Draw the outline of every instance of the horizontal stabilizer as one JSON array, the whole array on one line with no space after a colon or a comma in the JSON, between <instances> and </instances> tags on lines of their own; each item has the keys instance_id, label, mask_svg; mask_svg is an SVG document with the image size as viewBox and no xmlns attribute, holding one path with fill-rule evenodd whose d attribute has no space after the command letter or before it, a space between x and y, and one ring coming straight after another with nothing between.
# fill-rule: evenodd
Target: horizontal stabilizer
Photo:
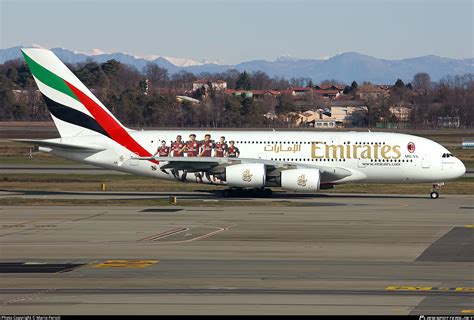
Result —
<instances>
[{"instance_id":1,"label":"horizontal stabilizer","mask_svg":"<svg viewBox=\"0 0 474 320\"><path fill-rule=\"evenodd\" d=\"M36 146L49 148L54 149L58 149L70 151L80 152L84 152L93 153L105 150L106 149L102 147L92 146L74 145L76 144L63 143L55 141L47 140L22 139L14 139L10 141L32 144Z\"/></svg>"}]
</instances>

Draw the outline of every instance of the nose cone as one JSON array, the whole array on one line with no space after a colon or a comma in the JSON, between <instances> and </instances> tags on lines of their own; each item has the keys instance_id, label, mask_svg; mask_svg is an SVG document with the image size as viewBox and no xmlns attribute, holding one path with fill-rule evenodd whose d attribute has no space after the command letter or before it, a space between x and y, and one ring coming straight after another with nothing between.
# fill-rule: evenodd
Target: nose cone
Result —
<instances>
[{"instance_id":1,"label":"nose cone","mask_svg":"<svg viewBox=\"0 0 474 320\"><path fill-rule=\"evenodd\" d=\"M458 178L462 176L466 173L466 168L462 161L456 158L455 167L454 165L453 171L453 175L455 175L455 178Z\"/></svg>"}]
</instances>

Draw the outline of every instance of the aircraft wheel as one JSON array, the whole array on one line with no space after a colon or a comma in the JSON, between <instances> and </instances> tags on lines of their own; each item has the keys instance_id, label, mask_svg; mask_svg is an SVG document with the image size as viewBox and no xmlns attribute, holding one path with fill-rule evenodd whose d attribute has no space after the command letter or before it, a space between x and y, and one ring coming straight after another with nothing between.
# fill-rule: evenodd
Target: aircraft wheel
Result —
<instances>
[{"instance_id":1,"label":"aircraft wheel","mask_svg":"<svg viewBox=\"0 0 474 320\"><path fill-rule=\"evenodd\" d=\"M439 198L439 193L436 191L432 191L430 194L431 199L435 199Z\"/></svg>"}]
</instances>

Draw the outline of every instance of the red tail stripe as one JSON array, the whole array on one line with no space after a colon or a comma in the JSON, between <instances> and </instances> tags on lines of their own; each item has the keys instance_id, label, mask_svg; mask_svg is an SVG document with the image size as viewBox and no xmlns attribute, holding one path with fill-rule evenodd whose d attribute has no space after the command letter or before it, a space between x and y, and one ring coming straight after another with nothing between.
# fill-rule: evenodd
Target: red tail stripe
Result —
<instances>
[{"instance_id":1,"label":"red tail stripe","mask_svg":"<svg viewBox=\"0 0 474 320\"><path fill-rule=\"evenodd\" d=\"M70 83L64 80L67 85L73 92L79 100L86 108L113 140L126 148L130 151L142 157L153 156L135 140L131 137L129 133L109 114L105 110L89 97ZM154 161L152 162L159 163Z\"/></svg>"}]
</instances>

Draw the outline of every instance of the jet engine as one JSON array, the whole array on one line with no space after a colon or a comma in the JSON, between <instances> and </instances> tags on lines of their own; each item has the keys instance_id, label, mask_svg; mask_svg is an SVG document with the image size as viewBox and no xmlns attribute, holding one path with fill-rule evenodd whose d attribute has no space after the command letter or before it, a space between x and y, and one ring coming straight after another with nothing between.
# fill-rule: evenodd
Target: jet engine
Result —
<instances>
[{"instance_id":1,"label":"jet engine","mask_svg":"<svg viewBox=\"0 0 474 320\"><path fill-rule=\"evenodd\" d=\"M280 179L282 188L288 190L302 192L312 192L320 190L320 171L317 169L290 169L288 170L281 171L281 175Z\"/></svg>"},{"instance_id":2,"label":"jet engine","mask_svg":"<svg viewBox=\"0 0 474 320\"><path fill-rule=\"evenodd\" d=\"M265 186L266 174L265 165L260 163L245 163L243 164L232 165L225 168L225 175L226 181L228 185L233 187L252 188L257 188Z\"/></svg>"}]
</instances>

